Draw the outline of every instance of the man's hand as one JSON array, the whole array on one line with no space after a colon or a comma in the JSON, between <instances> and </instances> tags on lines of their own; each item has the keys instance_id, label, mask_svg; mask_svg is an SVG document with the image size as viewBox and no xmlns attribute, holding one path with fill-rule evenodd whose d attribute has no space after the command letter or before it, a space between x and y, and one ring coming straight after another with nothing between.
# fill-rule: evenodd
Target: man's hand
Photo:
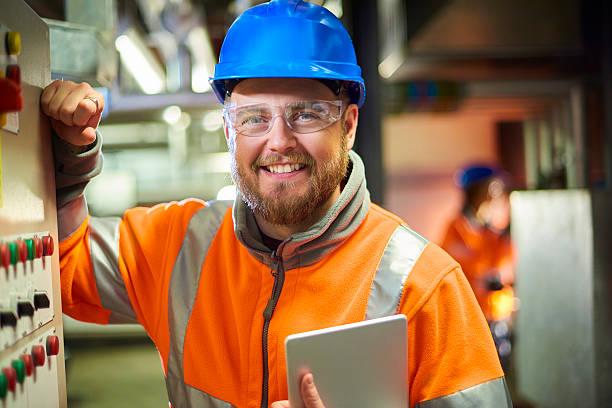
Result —
<instances>
[{"instance_id":1,"label":"man's hand","mask_svg":"<svg viewBox=\"0 0 612 408\"><path fill-rule=\"evenodd\" d=\"M313 376L311 373L307 373L302 377L301 384L301 391L302 399L306 407L307 408L325 408L321 400L313 380ZM285 400L286 401L278 401L273 403L270 408L290 408L289 402Z\"/></svg>"},{"instance_id":2,"label":"man's hand","mask_svg":"<svg viewBox=\"0 0 612 408\"><path fill-rule=\"evenodd\" d=\"M95 129L98 125L105 103L103 95L96 91L87 83L78 84L68 81L55 80L43 90L41 97L41 109L50 119L53 128L58 136L72 145L83 146L93 143L96 137Z\"/></svg>"}]
</instances>

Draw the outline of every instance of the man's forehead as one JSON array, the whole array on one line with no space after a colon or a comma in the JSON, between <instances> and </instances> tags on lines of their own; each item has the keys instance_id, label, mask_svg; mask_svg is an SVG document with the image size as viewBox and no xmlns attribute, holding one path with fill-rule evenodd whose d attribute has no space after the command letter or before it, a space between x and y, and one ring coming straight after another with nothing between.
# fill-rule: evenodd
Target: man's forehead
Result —
<instances>
[{"instance_id":1,"label":"man's forehead","mask_svg":"<svg viewBox=\"0 0 612 408\"><path fill-rule=\"evenodd\" d=\"M282 99L287 98L296 99L322 99L331 100L336 98L333 92L326 86L317 80L305 78L251 78L243 80L237 84L232 93L232 99L249 99L268 98L272 99L277 98Z\"/></svg>"}]
</instances>

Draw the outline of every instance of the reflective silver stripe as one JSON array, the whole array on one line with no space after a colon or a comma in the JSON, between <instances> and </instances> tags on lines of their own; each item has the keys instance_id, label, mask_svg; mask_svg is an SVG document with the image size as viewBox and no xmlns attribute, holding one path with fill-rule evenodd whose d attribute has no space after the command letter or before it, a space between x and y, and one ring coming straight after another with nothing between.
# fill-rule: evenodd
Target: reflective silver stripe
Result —
<instances>
[{"instance_id":1,"label":"reflective silver stripe","mask_svg":"<svg viewBox=\"0 0 612 408\"><path fill-rule=\"evenodd\" d=\"M228 207L232 204L228 201L216 201L195 213L190 221L179 253L172 271L169 286L168 309L168 321L170 332L170 345L166 381L168 394L173 407L228 407L232 405L218 405L225 402L215 399L207 394L196 390L184 383L183 364L183 359L185 336L189 319L196 297L202 267L209 247L216 234Z\"/></svg>"},{"instance_id":2,"label":"reflective silver stripe","mask_svg":"<svg viewBox=\"0 0 612 408\"><path fill-rule=\"evenodd\" d=\"M371 319L391 315L397 313L400 303L406 279L429 241L404 225L400 225L394 232L389 240L379 263L372 286L366 311L365 319Z\"/></svg>"},{"instance_id":3,"label":"reflective silver stripe","mask_svg":"<svg viewBox=\"0 0 612 408\"><path fill-rule=\"evenodd\" d=\"M166 377L166 383L168 394L173 396L170 397L173 408L193 407L212 408L233 408L234 405L216 398L206 393L184 383L182 379L172 378ZM172 402L177 400L174 394L176 390L180 390L182 395L180 401L181 402Z\"/></svg>"},{"instance_id":4,"label":"reflective silver stripe","mask_svg":"<svg viewBox=\"0 0 612 408\"><path fill-rule=\"evenodd\" d=\"M119 254L119 226L122 220L116 217L102 218L91 217L89 221L89 233L90 251L94 276L102 307L112 312L108 323L137 323L137 319L129 298L118 264Z\"/></svg>"},{"instance_id":5,"label":"reflective silver stripe","mask_svg":"<svg viewBox=\"0 0 612 408\"><path fill-rule=\"evenodd\" d=\"M483 407L506 408L512 408L512 402L506 384L505 378L502 377L497 379L489 381L483 383L449 395L426 401L421 402L415 405L415 408L478 408Z\"/></svg>"},{"instance_id":6,"label":"reflective silver stripe","mask_svg":"<svg viewBox=\"0 0 612 408\"><path fill-rule=\"evenodd\" d=\"M58 223L58 238L61 242L68 237L78 229L80 225L84 222L88 215L88 211L85 197L82 195L60 207L57 209Z\"/></svg>"}]
</instances>

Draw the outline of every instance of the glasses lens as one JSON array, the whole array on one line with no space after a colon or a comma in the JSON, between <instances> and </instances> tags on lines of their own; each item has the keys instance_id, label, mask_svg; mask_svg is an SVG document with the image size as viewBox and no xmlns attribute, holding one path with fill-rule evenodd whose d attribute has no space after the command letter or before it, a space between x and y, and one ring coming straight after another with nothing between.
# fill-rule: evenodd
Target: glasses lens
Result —
<instances>
[{"instance_id":1,"label":"glasses lens","mask_svg":"<svg viewBox=\"0 0 612 408\"><path fill-rule=\"evenodd\" d=\"M247 105L235 106L229 109L229 114L230 120L235 130L239 133L250 136L264 135L267 132L270 122L273 118L273 113L269 105L265 104L255 104L251 105Z\"/></svg>"},{"instance_id":2,"label":"glasses lens","mask_svg":"<svg viewBox=\"0 0 612 408\"><path fill-rule=\"evenodd\" d=\"M341 114L341 101L298 101L286 105L285 110L285 117L288 125L295 131L299 133L309 133L324 129L339 119Z\"/></svg>"},{"instance_id":3,"label":"glasses lens","mask_svg":"<svg viewBox=\"0 0 612 408\"><path fill-rule=\"evenodd\" d=\"M321 130L329 126L335 122L340 118L342 111L342 101L296 101L285 105L283 114L286 123L292 130L298 133L309 133ZM246 105L233 106L227 109L228 118L233 128L239 133L248 136L263 136L269 131L273 120L277 116L274 108L267 104L250 104Z\"/></svg>"}]
</instances>

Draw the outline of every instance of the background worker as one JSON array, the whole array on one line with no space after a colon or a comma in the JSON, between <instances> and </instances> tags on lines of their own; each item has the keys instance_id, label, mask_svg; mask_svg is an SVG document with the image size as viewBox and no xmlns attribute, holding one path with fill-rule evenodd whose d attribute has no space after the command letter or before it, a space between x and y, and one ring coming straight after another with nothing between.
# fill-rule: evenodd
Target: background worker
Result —
<instances>
[{"instance_id":1,"label":"background worker","mask_svg":"<svg viewBox=\"0 0 612 408\"><path fill-rule=\"evenodd\" d=\"M512 322L515 301L513 287L515 264L514 250L509 234L510 212L508 181L508 176L494 167L477 165L467 167L460 171L457 181L464 193L464 204L462 210L449 224L442 246L461 266L475 294L479 304L490 326L503 367L510 363Z\"/></svg>"},{"instance_id":2,"label":"background worker","mask_svg":"<svg viewBox=\"0 0 612 408\"><path fill-rule=\"evenodd\" d=\"M463 407L467 397L476 406L511 407L504 378L485 320L458 264L443 251L407 227L402 220L370 202L363 163L352 149L365 87L349 36L339 20L324 8L308 2L279 0L250 8L237 19L227 33L211 85L224 106L224 127L232 161L232 174L240 192L234 202L204 202L194 199L126 210L122 218L90 218L81 190L100 169L100 136L93 131L104 102L88 85L54 81L41 95L42 110L51 117L57 136L55 150L59 208L62 293L63 311L77 319L104 324L135 321L142 324L160 352L170 403L176 407L253 407L288 407L283 342L289 334L399 313L408 318L408 391L411 406ZM307 407L323 407L310 373L302 377L302 395Z\"/></svg>"}]
</instances>

